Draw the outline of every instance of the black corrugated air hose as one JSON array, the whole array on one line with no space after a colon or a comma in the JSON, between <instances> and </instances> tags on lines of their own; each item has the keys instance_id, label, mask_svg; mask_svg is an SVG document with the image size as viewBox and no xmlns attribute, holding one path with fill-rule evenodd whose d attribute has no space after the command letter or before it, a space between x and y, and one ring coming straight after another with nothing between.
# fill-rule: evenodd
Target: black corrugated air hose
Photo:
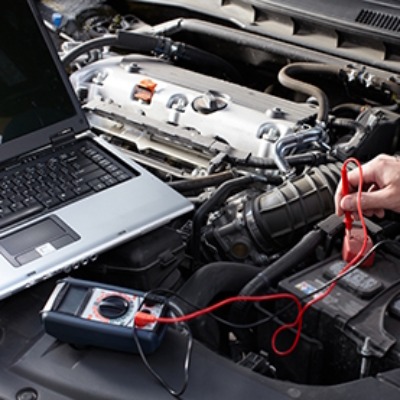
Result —
<instances>
[{"instance_id":1,"label":"black corrugated air hose","mask_svg":"<svg viewBox=\"0 0 400 400\"><path fill-rule=\"evenodd\" d=\"M231 195L243 189L246 189L250 185L256 182L267 184L278 184L282 182L282 178L278 176L272 176L268 177L255 175L242 176L223 183L213 194L210 198L197 209L194 215L192 223L191 254L192 254L194 263L198 260L200 252L200 244L201 228L205 223L209 213L214 210L219 206Z\"/></svg>"},{"instance_id":2,"label":"black corrugated air hose","mask_svg":"<svg viewBox=\"0 0 400 400\"><path fill-rule=\"evenodd\" d=\"M334 196L340 177L340 164L333 163L312 168L302 175L290 180L286 180L283 184L268 191L247 202L244 206L244 221L250 236L260 249L269 254L278 249L285 250L297 241L317 223L334 212Z\"/></svg>"}]
</instances>

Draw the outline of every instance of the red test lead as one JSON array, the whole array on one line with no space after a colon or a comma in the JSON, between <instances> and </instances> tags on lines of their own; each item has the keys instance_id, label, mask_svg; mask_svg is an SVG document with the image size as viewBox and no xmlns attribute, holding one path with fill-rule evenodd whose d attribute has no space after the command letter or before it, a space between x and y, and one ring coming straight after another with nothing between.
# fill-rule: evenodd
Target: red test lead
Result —
<instances>
[{"instance_id":1,"label":"red test lead","mask_svg":"<svg viewBox=\"0 0 400 400\"><path fill-rule=\"evenodd\" d=\"M350 211L345 211L344 218L344 222L346 231L345 233L342 250L342 257L344 261L348 262L353 259L360 251L364 245L365 248L362 253L365 254L372 248L373 243L367 232L365 225L361 227L354 227L352 217ZM356 163L360 171L360 177L359 188L362 188L363 183L362 168L358 160L351 158L344 162L341 172L342 182L342 193L343 197L349 193L349 185L347 173L347 166L350 161ZM375 253L373 253L363 262L362 266L369 266L373 265ZM361 213L361 191L359 189L357 199L357 206L359 214ZM366 238L366 243L363 242Z\"/></svg>"},{"instance_id":2,"label":"red test lead","mask_svg":"<svg viewBox=\"0 0 400 400\"><path fill-rule=\"evenodd\" d=\"M153 323L163 323L167 324L188 321L214 311L219 308L237 301L249 301L256 302L286 299L294 302L297 307L297 315L294 321L284 324L277 328L273 334L271 340L271 346L275 354L282 356L286 356L292 353L299 342L303 324L303 318L306 311L316 303L322 300L330 294L336 286L336 280L323 292L316 295L303 306L300 301L295 295L288 293L278 293L255 296L237 296L228 298L208 307L197 310L189 314L173 317L165 317L152 315L143 311L139 311L135 314L134 323L136 328L142 328ZM343 163L342 171L343 195L349 194L349 186L346 168L349 162L355 162L360 170L357 198L357 209L361 225L361 227L353 227L353 220L350 212L345 215L346 233L344 239L342 254L343 258L347 263L341 270L337 276L338 278L358 262L369 250L372 246L372 242L368 235L366 225L362 214L361 203L361 196L363 183L363 179L361 165L357 159L351 158ZM277 338L283 331L295 329L296 331L294 340L288 349L282 351L277 348ZM373 261L374 253L372 253L362 265L371 265Z\"/></svg>"}]
</instances>

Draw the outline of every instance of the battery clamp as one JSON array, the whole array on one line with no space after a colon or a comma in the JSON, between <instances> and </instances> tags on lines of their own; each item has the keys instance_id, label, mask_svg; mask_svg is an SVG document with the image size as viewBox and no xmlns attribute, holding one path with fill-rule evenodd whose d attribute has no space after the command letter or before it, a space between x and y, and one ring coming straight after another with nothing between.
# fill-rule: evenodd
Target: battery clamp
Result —
<instances>
[{"instance_id":1,"label":"battery clamp","mask_svg":"<svg viewBox=\"0 0 400 400\"><path fill-rule=\"evenodd\" d=\"M68 277L58 282L41 312L42 321L46 332L61 341L69 343L79 347L94 346L120 351L137 353L138 349L133 335L135 334L144 353L148 354L154 352L162 342L167 326L156 322L139 327L134 325L135 316L138 311L152 315L157 318L165 315L166 308L162 298L158 296L149 300L143 292L106 284L76 279Z\"/></svg>"}]
</instances>

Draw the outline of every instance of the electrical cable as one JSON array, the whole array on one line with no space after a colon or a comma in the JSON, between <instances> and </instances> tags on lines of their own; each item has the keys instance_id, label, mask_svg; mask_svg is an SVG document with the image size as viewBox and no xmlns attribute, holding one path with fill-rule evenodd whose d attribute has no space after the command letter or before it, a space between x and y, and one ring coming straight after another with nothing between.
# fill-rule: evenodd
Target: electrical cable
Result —
<instances>
[{"instance_id":1,"label":"electrical cable","mask_svg":"<svg viewBox=\"0 0 400 400\"><path fill-rule=\"evenodd\" d=\"M345 272L331 279L319 287L311 291L298 299L302 302L322 291L328 288L332 283L337 282L353 272L363 264L371 255L374 252L380 247L387 244L394 244L400 247L400 243L398 241L391 239L384 239L377 243L365 253L363 257L356 263ZM277 311L272 315L268 314L268 317L257 321L253 323L255 327L268 322L282 314L291 308L294 305L290 303ZM245 329L248 327L244 324L236 324L235 328L243 327ZM257 310L265 314L265 311L261 308L257 307ZM257 322L261 322L258 325ZM251 329L253 326L249 326Z\"/></svg>"},{"instance_id":2,"label":"electrical cable","mask_svg":"<svg viewBox=\"0 0 400 400\"><path fill-rule=\"evenodd\" d=\"M333 278L320 287L315 289L302 298L300 300L304 300L309 297L313 296L319 292L329 287L333 283L337 282L353 272L363 264L380 246L391 243L391 244L395 244L400 245L396 240L389 239L385 239L377 243L366 252L360 260L341 274Z\"/></svg>"},{"instance_id":3,"label":"electrical cable","mask_svg":"<svg viewBox=\"0 0 400 400\"><path fill-rule=\"evenodd\" d=\"M359 268L368 257L380 247L386 244L394 244L400 246L400 243L392 239L385 239L377 243L363 255L361 259L350 268L339 276L333 278L321 286L301 297L298 298L302 302L322 291L328 288L332 284L339 281ZM267 317L250 323L233 323L210 312L208 315L215 320L226 326L237 329L249 329L257 327L266 323L291 308L295 304L291 303ZM180 300L180 301L197 310L202 310L203 308L199 307L172 290L164 289L157 289L156 292L162 294L168 294ZM173 302L169 302L169 304L174 304ZM156 291L152 291L153 294ZM262 311L264 310L260 309L258 310Z\"/></svg>"},{"instance_id":4,"label":"electrical cable","mask_svg":"<svg viewBox=\"0 0 400 400\"><path fill-rule=\"evenodd\" d=\"M254 327L267 322L271 319L276 318L278 312L266 319L257 321L251 324L233 324L210 313L226 305L239 301L244 301L257 302L282 299L287 299L293 301L297 307L297 315L294 321L285 324L276 329L272 336L271 345L273 350L277 355L284 356L290 355L296 347L300 339L303 323L303 318L305 313L309 308L329 295L336 286L337 282L352 272L364 262L378 247L391 241L387 240L381 241L375 245L366 252L367 246L368 236L366 224L362 214L361 203L361 196L363 183L362 168L358 160L351 158L344 163L342 169L342 178L345 188L348 184L346 170L348 163L352 162L356 163L360 171L357 198L357 209L363 232L363 240L361 248L354 258L345 265L337 275L337 276L307 295L300 299L294 295L289 293L281 293L253 296L236 296L225 299L205 308L200 309L184 315L170 300L167 305L174 309L176 313L181 315L170 317L159 317L139 311L135 316L133 335L140 355L144 364L150 372L171 395L178 397L183 394L187 387L189 378L189 370L193 340L190 329L183 323L192 319L208 314L220 322L232 327L244 329ZM177 391L170 387L167 383L150 365L143 351L139 340L136 334L137 327L141 327L154 322L163 323L178 323L185 327L185 331L188 335L188 341L186 354L184 364L184 383L181 389ZM279 335L284 331L292 328L296 330L295 338L289 348L283 351L278 349L276 342ZM345 218L346 230L351 229L352 222L348 213ZM314 296L303 307L301 302L310 296ZM143 302L148 298L148 293ZM283 313L282 308L278 313ZM346 194L346 188L343 193ZM173 294L178 298L177 294Z\"/></svg>"},{"instance_id":5,"label":"electrical cable","mask_svg":"<svg viewBox=\"0 0 400 400\"><path fill-rule=\"evenodd\" d=\"M190 320L210 313L224 306L238 301L253 302L267 301L271 300L288 299L294 301L298 307L298 311L300 312L302 307L299 299L295 295L288 293L279 293L275 294L271 294L255 296L235 296L227 298L209 306L178 317L157 317L151 314L138 311L135 316L135 325L139 327L145 326L148 324L157 322L162 323L170 323L185 322Z\"/></svg>"},{"instance_id":6,"label":"electrical cable","mask_svg":"<svg viewBox=\"0 0 400 400\"><path fill-rule=\"evenodd\" d=\"M247 324L243 323L234 323L216 315L211 312L206 315L212 318L216 321L229 327L236 329L249 329L257 327L261 325L270 321L272 316L266 318L252 322ZM187 305L196 310L202 310L203 308L198 306L192 302L188 300L181 295L171 290L167 289L156 289L161 294L168 294L178 299ZM287 306L291 307L295 304L291 303ZM174 304L173 301L170 303Z\"/></svg>"},{"instance_id":7,"label":"electrical cable","mask_svg":"<svg viewBox=\"0 0 400 400\"><path fill-rule=\"evenodd\" d=\"M337 282L335 281L323 292L307 302L301 309L294 322L288 323L281 326L272 334L272 348L275 353L280 356L286 356L292 353L296 347L300 339L304 315L307 310L316 303L322 300L330 294L335 287ZM347 184L347 166L350 162L354 162L358 167L360 172L359 175L359 182L357 194L357 210L363 233L363 241L360 249L353 259L346 264L337 275L339 277L349 269L363 257L368 243L368 236L366 224L362 213L361 200L363 181L362 167L359 161L354 158L349 158L344 163L342 167L342 177L346 176ZM278 337L282 332L296 327L296 334L292 344L288 349L282 351L277 348L276 343ZM348 190L347 186L344 191Z\"/></svg>"},{"instance_id":8,"label":"electrical cable","mask_svg":"<svg viewBox=\"0 0 400 400\"><path fill-rule=\"evenodd\" d=\"M184 371L184 380L181 388L178 390L173 389L165 380L150 364L148 360L146 355L143 350L139 339L137 335L137 327L134 323L133 330L133 338L135 342L139 355L143 363L152 376L173 396L178 398L186 391L189 381L189 371L190 367L192 350L193 346L193 337L191 332L189 328L186 323L183 322L179 324L180 328L180 331L186 333L188 338L186 347L184 363L183 369ZM166 305L174 310L178 314L182 314L181 310L175 305L167 301ZM143 305L146 301L150 292L148 292L137 309L141 309Z\"/></svg>"},{"instance_id":9,"label":"electrical cable","mask_svg":"<svg viewBox=\"0 0 400 400\"><path fill-rule=\"evenodd\" d=\"M184 373L185 379L181 390L175 392L165 381L150 365L142 349L138 338L136 334L136 328L134 328L134 337L138 350L143 362L152 375L168 390L171 395L178 397L183 394L187 387L189 378L190 357L193 343L193 338L188 326L184 323L185 329L189 337L184 365ZM377 243L371 248L353 265L344 272L340 274L328 281L323 285L298 299L302 302L328 288L332 285L345 277L361 266L366 259L381 246L388 244L400 245L398 241L390 239L385 239ZM221 323L229 327L237 329L249 329L254 328L269 322L293 306L293 303L290 303L273 314L249 324L236 324L219 317L212 313L207 314L212 318ZM164 289L156 289L151 291L151 294L159 293L164 295L168 294L177 298L183 302L197 310L202 310L172 290ZM169 299L167 301L169 306L175 309L178 313L182 315L182 311ZM265 310L259 309L262 313ZM149 292L146 298L148 298Z\"/></svg>"},{"instance_id":10,"label":"electrical cable","mask_svg":"<svg viewBox=\"0 0 400 400\"><path fill-rule=\"evenodd\" d=\"M166 323L170 323L185 322L209 313L225 305L240 301L245 301L256 302L283 299L289 299L295 302L298 308L298 314L294 321L281 326L274 333L272 337L272 346L273 350L277 355L284 356L290 355L296 347L300 338L302 327L304 314L310 307L330 294L336 285L337 281L333 281L324 292L310 300L303 306L298 298L291 294L283 293L255 296L235 296L223 300L210 306L179 317L172 318L162 317L156 317L150 314L138 312L135 317L135 325L141 327L153 322ZM338 278L363 258L367 245L367 228L362 214L361 203L361 196L363 183L362 168L358 160L350 157L343 165L343 169L347 168L348 163L355 162L360 170L359 184L357 196L357 208L364 236L363 243L359 251L353 259L344 266L337 276ZM292 328L296 328L296 336L291 346L286 350L282 351L278 349L276 345L277 339L281 332Z\"/></svg>"}]
</instances>

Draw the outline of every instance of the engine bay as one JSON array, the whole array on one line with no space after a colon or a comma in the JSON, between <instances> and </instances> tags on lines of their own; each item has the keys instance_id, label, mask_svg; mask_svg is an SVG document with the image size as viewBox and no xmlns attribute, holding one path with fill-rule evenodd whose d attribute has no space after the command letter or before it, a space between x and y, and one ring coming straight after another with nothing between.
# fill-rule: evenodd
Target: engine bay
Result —
<instances>
[{"instance_id":1,"label":"engine bay","mask_svg":"<svg viewBox=\"0 0 400 400\"><path fill-rule=\"evenodd\" d=\"M202 316L188 323L192 336L212 353L220 355L226 361L268 378L281 391L283 381L291 384L290 398L307 398L318 386L322 393L330 387L353 384L356 389L364 380L400 369L400 323L399 216L388 211L383 219L367 219L368 232L376 246L373 266L353 269L341 276L344 224L334 213L334 196L345 160L353 157L364 163L382 153L393 155L399 151L400 125L400 46L390 33L399 31L399 10L393 17L392 30L385 28L379 33L340 29L343 46L329 51L333 29L330 24L301 18L301 13L290 14L272 2L256 7L245 1L217 2L222 14L212 14L213 3L194 6L189 2L114 1L70 2L51 0L37 3L93 131L194 203L195 211L139 238L115 248L70 274L79 278L171 296L185 314L233 296L277 296L275 301L238 302L214 311L214 317ZM299 324L296 307L278 294L291 293L307 306ZM334 281L335 287L317 303L310 301ZM391 54L383 60L376 53L383 47ZM289 39L292 23L299 33ZM347 47L354 49L354 58L346 52ZM34 360L38 356L33 349L29 351Z\"/></svg>"}]
</instances>

